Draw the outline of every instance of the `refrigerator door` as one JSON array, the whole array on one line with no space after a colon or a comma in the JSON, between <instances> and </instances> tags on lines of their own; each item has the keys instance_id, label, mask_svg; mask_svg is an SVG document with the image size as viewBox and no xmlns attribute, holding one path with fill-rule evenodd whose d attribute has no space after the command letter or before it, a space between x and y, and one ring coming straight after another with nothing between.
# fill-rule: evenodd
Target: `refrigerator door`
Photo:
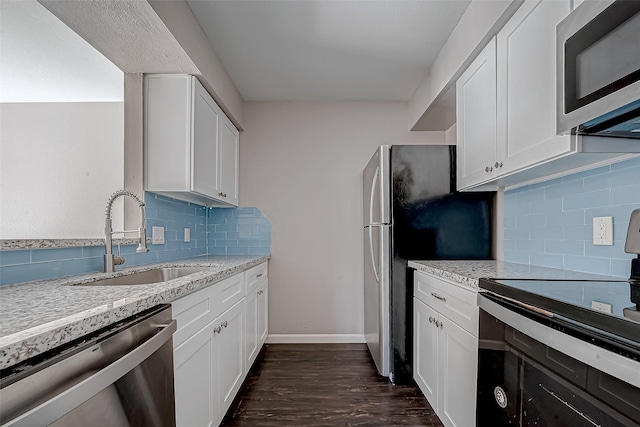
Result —
<instances>
[{"instance_id":1,"label":"refrigerator door","mask_svg":"<svg viewBox=\"0 0 640 427\"><path fill-rule=\"evenodd\" d=\"M390 248L390 225L372 225L364 228L364 329L366 341L379 373L383 376L389 376L390 356L390 324L389 320L390 308L389 288L390 280L389 276Z\"/></svg>"},{"instance_id":2,"label":"refrigerator door","mask_svg":"<svg viewBox=\"0 0 640 427\"><path fill-rule=\"evenodd\" d=\"M390 176L390 146L380 146L376 151L363 171L363 225L366 226L370 224L390 224L391 220Z\"/></svg>"}]
</instances>

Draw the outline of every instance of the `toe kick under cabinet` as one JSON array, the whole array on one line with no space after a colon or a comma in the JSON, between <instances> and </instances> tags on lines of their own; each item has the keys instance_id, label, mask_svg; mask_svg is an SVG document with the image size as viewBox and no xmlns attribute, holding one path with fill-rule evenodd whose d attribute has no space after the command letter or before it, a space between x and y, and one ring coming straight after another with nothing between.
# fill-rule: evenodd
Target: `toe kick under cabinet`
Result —
<instances>
[{"instance_id":1,"label":"toe kick under cabinet","mask_svg":"<svg viewBox=\"0 0 640 427\"><path fill-rule=\"evenodd\" d=\"M476 292L440 278L417 271L414 274L414 324L413 341L414 379L444 425L448 427L466 427L475 426L476 416L476 401L478 330L478 309Z\"/></svg>"},{"instance_id":2,"label":"toe kick under cabinet","mask_svg":"<svg viewBox=\"0 0 640 427\"><path fill-rule=\"evenodd\" d=\"M178 322L178 328L174 335L174 374L177 427L199 427L219 425L239 390L251 366L267 337L267 262L246 271L227 278L176 300L172 304L173 316Z\"/></svg>"}]
</instances>

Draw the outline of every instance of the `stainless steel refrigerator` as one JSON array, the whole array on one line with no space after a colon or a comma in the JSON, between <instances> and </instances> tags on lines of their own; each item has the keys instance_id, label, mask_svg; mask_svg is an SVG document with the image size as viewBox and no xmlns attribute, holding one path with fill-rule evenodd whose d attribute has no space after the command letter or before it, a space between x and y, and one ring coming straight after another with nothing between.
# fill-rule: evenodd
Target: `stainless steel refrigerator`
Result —
<instances>
[{"instance_id":1,"label":"stainless steel refrigerator","mask_svg":"<svg viewBox=\"0 0 640 427\"><path fill-rule=\"evenodd\" d=\"M412 382L412 315L413 275L407 265L407 260L427 260L448 259L453 260L492 259L492 213L494 192L456 193L455 146L431 145L383 145L377 149L363 172L364 284L364 333L370 351L379 373L400 384Z\"/></svg>"}]
</instances>

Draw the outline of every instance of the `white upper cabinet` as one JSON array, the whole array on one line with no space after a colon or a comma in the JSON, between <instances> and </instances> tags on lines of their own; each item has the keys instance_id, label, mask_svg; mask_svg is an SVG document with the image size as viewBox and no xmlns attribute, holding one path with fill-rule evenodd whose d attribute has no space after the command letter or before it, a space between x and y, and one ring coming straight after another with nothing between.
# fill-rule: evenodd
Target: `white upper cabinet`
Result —
<instances>
[{"instance_id":1,"label":"white upper cabinet","mask_svg":"<svg viewBox=\"0 0 640 427\"><path fill-rule=\"evenodd\" d=\"M192 165L191 190L198 194L215 198L220 187L218 167L219 163L218 154L220 150L220 145L217 137L224 114L196 78L191 78L194 87L193 124L193 137L190 142L191 161Z\"/></svg>"},{"instance_id":2,"label":"white upper cabinet","mask_svg":"<svg viewBox=\"0 0 640 427\"><path fill-rule=\"evenodd\" d=\"M237 130L199 81L192 75L146 75L145 80L144 131L145 189L182 200L209 206L230 205L237 206L238 194L238 156L239 134Z\"/></svg>"},{"instance_id":3,"label":"white upper cabinet","mask_svg":"<svg viewBox=\"0 0 640 427\"><path fill-rule=\"evenodd\" d=\"M513 172L556 157L575 151L575 139L569 135L557 136L555 131L556 115L556 56L555 47L556 43L555 30L557 24L570 13L570 0L548 1L525 1L497 35L497 117L498 123L497 146L497 159L501 174Z\"/></svg>"},{"instance_id":4,"label":"white upper cabinet","mask_svg":"<svg viewBox=\"0 0 640 427\"><path fill-rule=\"evenodd\" d=\"M496 46L494 38L489 43L456 82L457 150L457 184L459 188L464 188L479 182L486 181L495 175L493 166L496 159Z\"/></svg>"},{"instance_id":5,"label":"white upper cabinet","mask_svg":"<svg viewBox=\"0 0 640 427\"><path fill-rule=\"evenodd\" d=\"M556 27L570 12L576 1L566 0L526 0L464 72L456 83L457 155L457 190L493 190L537 182L564 175L583 168L599 166L628 158L629 154L602 152L584 152L580 137L573 135L556 136Z\"/></svg>"},{"instance_id":6,"label":"white upper cabinet","mask_svg":"<svg viewBox=\"0 0 640 427\"><path fill-rule=\"evenodd\" d=\"M220 125L219 136L219 186L220 190L218 196L224 201L233 205L238 205L238 175L239 153L239 133L235 127L227 117L223 116Z\"/></svg>"}]
</instances>

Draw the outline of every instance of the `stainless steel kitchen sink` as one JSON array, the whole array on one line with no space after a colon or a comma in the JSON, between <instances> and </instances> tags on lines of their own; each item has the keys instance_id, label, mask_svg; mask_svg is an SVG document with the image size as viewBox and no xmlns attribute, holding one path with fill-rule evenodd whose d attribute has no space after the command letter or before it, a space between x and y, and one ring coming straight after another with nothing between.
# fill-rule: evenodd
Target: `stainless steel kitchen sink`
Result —
<instances>
[{"instance_id":1,"label":"stainless steel kitchen sink","mask_svg":"<svg viewBox=\"0 0 640 427\"><path fill-rule=\"evenodd\" d=\"M73 284L76 286L106 286L129 285L141 285L165 282L174 279L205 270L211 267L166 267L164 268L158 268L117 277L104 279L86 283L78 284Z\"/></svg>"}]
</instances>

